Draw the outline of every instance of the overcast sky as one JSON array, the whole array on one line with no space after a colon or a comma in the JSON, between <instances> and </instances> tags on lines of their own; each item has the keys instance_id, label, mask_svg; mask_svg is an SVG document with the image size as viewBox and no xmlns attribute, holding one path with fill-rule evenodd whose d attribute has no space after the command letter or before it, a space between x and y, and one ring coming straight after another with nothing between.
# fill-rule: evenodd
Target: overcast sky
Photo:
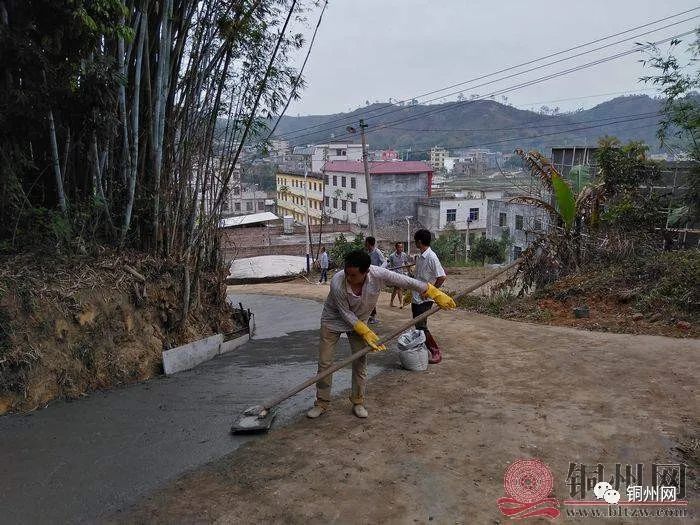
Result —
<instances>
[{"instance_id":1,"label":"overcast sky","mask_svg":"<svg viewBox=\"0 0 700 525\"><path fill-rule=\"evenodd\" d=\"M699 6L697 0L592 0L577 2L556 0L330 0L305 72L307 86L300 101L292 103L287 114L291 116L342 112L365 105L365 101L382 101L406 99L641 25ZM650 89L637 81L644 73L639 52L626 57L506 94L510 103L525 109L559 106L562 111L591 106L615 95L561 101L557 100L616 92ZM480 88L469 87L493 78L460 87L467 98L470 94L487 95L492 91L634 48L633 40L537 71ZM687 31L698 25L700 18L640 37L643 42L653 41ZM578 50L572 54L634 36L643 32L699 15L700 10ZM319 11L314 11L305 32L310 36Z\"/></svg>"}]
</instances>

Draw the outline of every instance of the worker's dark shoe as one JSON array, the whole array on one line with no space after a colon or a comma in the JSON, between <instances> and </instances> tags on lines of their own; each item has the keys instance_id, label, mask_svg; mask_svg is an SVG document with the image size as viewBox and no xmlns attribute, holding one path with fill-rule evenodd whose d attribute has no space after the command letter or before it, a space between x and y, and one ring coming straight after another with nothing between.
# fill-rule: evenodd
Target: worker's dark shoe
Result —
<instances>
[{"instance_id":1,"label":"worker's dark shoe","mask_svg":"<svg viewBox=\"0 0 700 525\"><path fill-rule=\"evenodd\" d=\"M360 404L357 404L353 406L353 414L359 418L366 418L368 417L368 413L364 406Z\"/></svg>"},{"instance_id":2,"label":"worker's dark shoe","mask_svg":"<svg viewBox=\"0 0 700 525\"><path fill-rule=\"evenodd\" d=\"M319 406L313 406L307 413L307 417L313 419L317 418L321 415L326 411L326 408Z\"/></svg>"},{"instance_id":3,"label":"worker's dark shoe","mask_svg":"<svg viewBox=\"0 0 700 525\"><path fill-rule=\"evenodd\" d=\"M428 362L430 364L437 364L441 362L442 361L442 357L441 352L439 348L429 348L429 352L430 354Z\"/></svg>"}]
</instances>

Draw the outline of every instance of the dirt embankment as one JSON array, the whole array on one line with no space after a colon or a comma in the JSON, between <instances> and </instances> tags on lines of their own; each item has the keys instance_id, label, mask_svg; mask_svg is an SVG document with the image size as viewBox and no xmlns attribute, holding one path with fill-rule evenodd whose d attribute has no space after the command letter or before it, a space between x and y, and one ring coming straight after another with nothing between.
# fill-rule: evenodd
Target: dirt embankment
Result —
<instances>
[{"instance_id":1,"label":"dirt embankment","mask_svg":"<svg viewBox=\"0 0 700 525\"><path fill-rule=\"evenodd\" d=\"M65 259L40 259L30 256L18 256L0 260L0 414L10 411L31 411L57 398L75 398L94 390L147 379L162 372L162 350L219 332L229 333L235 330L234 312L225 300L225 292L213 275L206 275L200 287L192 292L193 303L186 323L182 327L182 267L169 260L158 260L138 254L105 253L100 256Z\"/></svg>"},{"instance_id":2,"label":"dirt embankment","mask_svg":"<svg viewBox=\"0 0 700 525\"><path fill-rule=\"evenodd\" d=\"M490 290L480 290L462 302L462 306L487 314L504 318L544 324L564 326L597 331L700 338L700 250L686 250L674 252L667 252L649 257L632 258L624 263L610 264L582 270L524 297L517 297L507 290L493 288L494 296L486 295ZM447 268L448 278L445 287L449 290L461 290L466 283L464 274ZM466 274L467 280L483 274L482 270L470 269L471 274Z\"/></svg>"}]
</instances>

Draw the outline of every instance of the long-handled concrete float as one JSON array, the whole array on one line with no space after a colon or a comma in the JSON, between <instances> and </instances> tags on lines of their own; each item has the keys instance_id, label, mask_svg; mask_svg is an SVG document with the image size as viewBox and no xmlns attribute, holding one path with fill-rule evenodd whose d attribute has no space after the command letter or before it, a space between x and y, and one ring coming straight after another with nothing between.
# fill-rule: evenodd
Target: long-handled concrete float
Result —
<instances>
[{"instance_id":1,"label":"long-handled concrete float","mask_svg":"<svg viewBox=\"0 0 700 525\"><path fill-rule=\"evenodd\" d=\"M231 432L235 434L247 433L266 432L270 429L276 413L275 408L280 403L351 363L371 350L369 346L365 347L333 365L326 370L303 382L277 397L247 409L236 419L231 428ZM440 311L439 307L435 306L428 311L404 323L391 334L381 339L379 343L383 344L397 337L415 324ZM488 277L468 287L453 298L459 300L516 266L520 261L515 261L498 270Z\"/></svg>"}]
</instances>

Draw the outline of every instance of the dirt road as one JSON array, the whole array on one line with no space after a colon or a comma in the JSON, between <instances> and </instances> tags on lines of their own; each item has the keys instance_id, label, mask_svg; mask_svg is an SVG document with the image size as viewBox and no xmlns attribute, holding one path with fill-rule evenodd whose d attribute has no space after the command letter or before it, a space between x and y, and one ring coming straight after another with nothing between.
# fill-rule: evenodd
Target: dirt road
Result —
<instances>
[{"instance_id":1,"label":"dirt road","mask_svg":"<svg viewBox=\"0 0 700 525\"><path fill-rule=\"evenodd\" d=\"M421 374L392 369L371 380L367 406L371 418L363 421L352 416L345 395L335 400L331 411L315 421L304 419L252 441L234 453L190 473L149 498L120 520L132 522L179 522L396 523L419 522L452 523L498 523L509 521L498 510L497 499L504 496L503 477L506 467L519 458L538 458L550 466L554 479L553 496L560 502L571 497L567 476L570 466L603 464L605 478L615 475L615 465L645 464L643 485L650 485L651 463L687 463L687 506L679 510L698 519L698 460L700 341L579 331L567 328L525 324L460 311L435 315L430 322L444 349L444 361ZM240 287L240 292L288 295L321 300L327 292L327 287L296 283ZM406 310L389 309L387 294L379 311L384 331L396 325L409 314ZM566 517L582 508L560 505L562 522L600 523L598 519ZM620 518L605 523L664 523L663 519ZM584 498L594 499L591 485ZM673 517L668 523L687 522Z\"/></svg>"}]
</instances>

